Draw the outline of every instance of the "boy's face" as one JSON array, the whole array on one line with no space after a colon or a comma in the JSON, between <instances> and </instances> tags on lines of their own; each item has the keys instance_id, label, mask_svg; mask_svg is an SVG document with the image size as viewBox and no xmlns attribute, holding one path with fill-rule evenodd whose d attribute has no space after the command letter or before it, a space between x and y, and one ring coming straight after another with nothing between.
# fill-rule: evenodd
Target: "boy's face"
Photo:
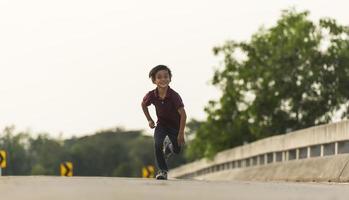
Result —
<instances>
[{"instance_id":1,"label":"boy's face","mask_svg":"<svg viewBox=\"0 0 349 200\"><path fill-rule=\"evenodd\" d=\"M154 84L155 84L159 87L163 88L168 86L171 80L170 77L168 70L162 70L158 71L155 75L155 79Z\"/></svg>"}]
</instances>

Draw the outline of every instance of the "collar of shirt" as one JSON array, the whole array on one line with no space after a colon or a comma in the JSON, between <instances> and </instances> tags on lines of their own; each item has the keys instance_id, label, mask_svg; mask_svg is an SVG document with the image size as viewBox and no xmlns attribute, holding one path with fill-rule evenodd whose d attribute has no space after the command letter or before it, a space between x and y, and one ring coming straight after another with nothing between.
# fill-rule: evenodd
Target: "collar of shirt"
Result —
<instances>
[{"instance_id":1,"label":"collar of shirt","mask_svg":"<svg viewBox=\"0 0 349 200\"><path fill-rule=\"evenodd\" d=\"M165 96L163 100L169 98L170 94L170 91L171 89L169 85ZM160 98L158 94L158 88L156 88L154 92L156 98L160 99Z\"/></svg>"}]
</instances>

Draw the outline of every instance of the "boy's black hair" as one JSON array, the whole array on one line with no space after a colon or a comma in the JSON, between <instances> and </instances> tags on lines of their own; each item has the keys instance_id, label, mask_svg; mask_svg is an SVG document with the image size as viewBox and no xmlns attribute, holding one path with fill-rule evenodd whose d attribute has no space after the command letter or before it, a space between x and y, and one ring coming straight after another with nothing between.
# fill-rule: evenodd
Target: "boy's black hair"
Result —
<instances>
[{"instance_id":1,"label":"boy's black hair","mask_svg":"<svg viewBox=\"0 0 349 200\"><path fill-rule=\"evenodd\" d=\"M149 78L151 78L154 83L155 81L155 76L158 71L163 70L167 70L169 74L170 78L171 81L172 75L171 71L167 66L163 65L158 65L156 66L152 69L151 70L149 73Z\"/></svg>"}]
</instances>

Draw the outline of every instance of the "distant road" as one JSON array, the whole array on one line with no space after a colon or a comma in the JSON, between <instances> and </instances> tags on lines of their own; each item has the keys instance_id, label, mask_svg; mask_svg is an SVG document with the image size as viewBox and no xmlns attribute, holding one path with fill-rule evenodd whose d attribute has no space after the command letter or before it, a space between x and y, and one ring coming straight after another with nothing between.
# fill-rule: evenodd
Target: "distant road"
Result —
<instances>
[{"instance_id":1,"label":"distant road","mask_svg":"<svg viewBox=\"0 0 349 200\"><path fill-rule=\"evenodd\" d=\"M0 199L3 200L104 200L168 200L176 199L181 200L214 200L218 199L235 200L248 200L252 199L261 200L280 200L284 199L291 200L301 200L305 199L314 200L320 200L324 199L329 200L347 200L349 197L349 184L309 183L262 182L212 181L177 180L159 181L151 179L127 178L87 177L51 177L47 176L9 177L0 177Z\"/></svg>"}]
</instances>

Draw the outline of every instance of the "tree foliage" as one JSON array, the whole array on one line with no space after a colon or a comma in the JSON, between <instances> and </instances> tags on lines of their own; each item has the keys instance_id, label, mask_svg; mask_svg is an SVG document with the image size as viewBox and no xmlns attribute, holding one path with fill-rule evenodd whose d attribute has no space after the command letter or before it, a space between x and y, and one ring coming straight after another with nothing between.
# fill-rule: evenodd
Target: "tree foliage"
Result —
<instances>
[{"instance_id":1,"label":"tree foliage","mask_svg":"<svg viewBox=\"0 0 349 200\"><path fill-rule=\"evenodd\" d=\"M349 31L348 27L340 25L333 19L320 19L317 24L308 19L309 12L298 12L292 9L283 11L281 17L275 26L268 29L261 29L253 35L249 41L245 42L228 41L224 45L214 48L214 54L223 57L223 68L215 72L212 83L220 88L223 94L219 101L210 101L205 110L208 116L206 121L202 123L196 133L196 137L192 142L188 151L189 157L199 158L205 156L212 157L216 152L259 139L270 136L330 122L334 114L342 109L342 119L347 118L349 111L348 107L349 89Z\"/></svg>"},{"instance_id":2,"label":"tree foliage","mask_svg":"<svg viewBox=\"0 0 349 200\"><path fill-rule=\"evenodd\" d=\"M107 176L130 177L140 177L142 167L150 165L155 165L154 148L154 142L152 137L144 135L142 131L127 131L119 128L100 131L92 135L78 138L74 137L70 139L60 140L49 137L49 134L39 134L36 138L31 137L29 133L21 132L16 134L14 126L5 128L0 135L0 150L5 150L7 153L7 166L3 171L3 175L60 175L59 167L61 162L69 161L73 163L74 167L74 176ZM175 167L182 164L186 161L182 155L175 158L177 159L171 159L169 163L169 167Z\"/></svg>"}]
</instances>

